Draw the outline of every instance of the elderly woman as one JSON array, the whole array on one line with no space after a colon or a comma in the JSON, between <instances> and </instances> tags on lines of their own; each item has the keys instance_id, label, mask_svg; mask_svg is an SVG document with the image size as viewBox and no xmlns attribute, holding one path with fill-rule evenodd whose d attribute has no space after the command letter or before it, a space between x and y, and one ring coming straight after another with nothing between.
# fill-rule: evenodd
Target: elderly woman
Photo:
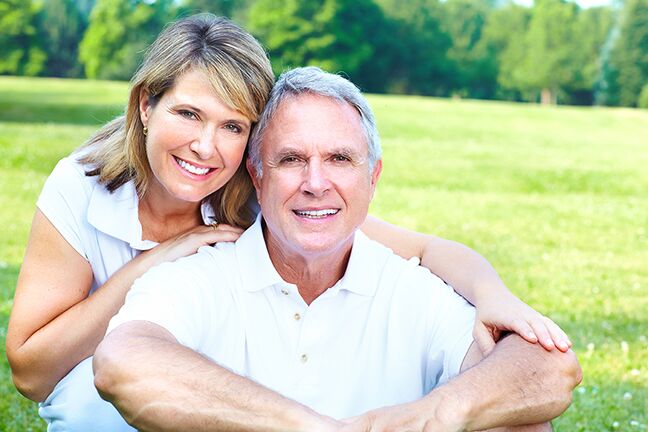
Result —
<instances>
[{"instance_id":1,"label":"elderly woman","mask_svg":"<svg viewBox=\"0 0 648 432\"><path fill-rule=\"evenodd\" d=\"M110 318L118 311L133 281L154 265L194 253L200 246L236 239L252 222L258 208L242 161L250 131L262 112L273 83L272 69L263 49L252 36L225 19L202 15L180 20L163 31L147 52L144 62L133 78L126 114L107 124L71 155L60 161L47 181L39 199L24 260L19 277L7 337L7 353L17 389L28 398L42 402L39 413L49 424L49 431L130 430L111 405L100 399L93 385L91 358L107 327ZM456 243L403 230L370 217L364 224L363 231L405 257L419 256L425 266L451 284L479 309L476 335L486 347L493 340L489 337L501 330L515 330L532 342L539 340L549 350L555 345L566 351L570 342L556 325L521 302L508 291L490 265L476 253Z\"/></svg>"}]
</instances>

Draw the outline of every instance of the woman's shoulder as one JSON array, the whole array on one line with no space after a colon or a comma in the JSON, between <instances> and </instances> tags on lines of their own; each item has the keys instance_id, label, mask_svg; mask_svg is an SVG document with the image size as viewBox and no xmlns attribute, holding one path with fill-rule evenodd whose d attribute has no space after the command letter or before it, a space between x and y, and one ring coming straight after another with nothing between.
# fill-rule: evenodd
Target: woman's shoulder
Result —
<instances>
[{"instance_id":1,"label":"woman's shoulder","mask_svg":"<svg viewBox=\"0 0 648 432\"><path fill-rule=\"evenodd\" d=\"M64 157L58 161L51 173L50 177L65 179L73 179L77 181L81 178L85 176L85 169L81 162L78 160L79 156L75 152L69 155Z\"/></svg>"},{"instance_id":2,"label":"woman's shoulder","mask_svg":"<svg viewBox=\"0 0 648 432\"><path fill-rule=\"evenodd\" d=\"M56 165L45 182L37 203L37 205L42 211L56 209L62 210L60 206L76 208L86 208L95 189L98 185L98 181L96 177L86 176L87 167L79 161L77 153L73 153L58 161Z\"/></svg>"}]
</instances>

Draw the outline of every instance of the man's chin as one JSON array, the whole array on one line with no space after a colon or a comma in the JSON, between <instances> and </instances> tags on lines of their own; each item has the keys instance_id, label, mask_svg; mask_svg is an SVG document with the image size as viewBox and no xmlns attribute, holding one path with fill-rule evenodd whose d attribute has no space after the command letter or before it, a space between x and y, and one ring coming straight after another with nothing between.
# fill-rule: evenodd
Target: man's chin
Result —
<instances>
[{"instance_id":1,"label":"man's chin","mask_svg":"<svg viewBox=\"0 0 648 432\"><path fill-rule=\"evenodd\" d=\"M338 237L336 238L326 238L328 233L313 233L298 239L293 243L293 247L301 253L305 257L310 257L315 258L319 256L323 256L343 254L352 248L352 244L353 236L348 236L342 239Z\"/></svg>"}]
</instances>

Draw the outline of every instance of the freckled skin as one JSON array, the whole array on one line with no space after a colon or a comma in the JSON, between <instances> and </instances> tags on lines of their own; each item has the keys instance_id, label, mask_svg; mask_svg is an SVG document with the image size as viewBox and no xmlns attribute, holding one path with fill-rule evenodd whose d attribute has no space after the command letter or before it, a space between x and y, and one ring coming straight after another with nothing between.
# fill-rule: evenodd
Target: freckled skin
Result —
<instances>
[{"instance_id":1,"label":"freckled skin","mask_svg":"<svg viewBox=\"0 0 648 432\"><path fill-rule=\"evenodd\" d=\"M147 193L148 198L196 203L220 188L233 176L241 162L247 142L251 123L244 115L222 103L215 93L205 74L198 70L191 70L179 77L174 86L164 94L154 106L150 105L145 93L140 99L141 122L148 127L147 144L147 157L153 173L153 180ZM179 165L176 157L198 168L209 168L209 172L205 175L189 173Z\"/></svg>"}]
</instances>

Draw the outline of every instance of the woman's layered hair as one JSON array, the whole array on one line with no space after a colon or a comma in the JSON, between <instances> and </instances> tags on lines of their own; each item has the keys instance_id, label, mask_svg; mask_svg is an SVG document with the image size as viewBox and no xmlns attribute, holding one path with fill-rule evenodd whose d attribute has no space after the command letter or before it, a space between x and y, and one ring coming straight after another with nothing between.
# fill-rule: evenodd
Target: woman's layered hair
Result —
<instances>
[{"instance_id":1,"label":"woman's layered hair","mask_svg":"<svg viewBox=\"0 0 648 432\"><path fill-rule=\"evenodd\" d=\"M149 102L154 105L182 74L190 70L200 70L208 76L215 93L223 103L240 112L251 120L252 124L257 122L265 106L274 81L272 69L267 55L256 39L226 18L205 14L200 14L177 21L166 28L149 48L141 65L131 81L131 88L126 113L105 125L80 148L81 156L79 160L88 166L87 176L99 175L99 182L112 192L133 179L140 199L146 192L152 175L146 152L146 139L139 109L140 96L144 90L149 96ZM246 228L253 222L254 214L248 203L254 189L243 162L233 177L227 184L207 198L213 207L217 221Z\"/></svg>"}]
</instances>

